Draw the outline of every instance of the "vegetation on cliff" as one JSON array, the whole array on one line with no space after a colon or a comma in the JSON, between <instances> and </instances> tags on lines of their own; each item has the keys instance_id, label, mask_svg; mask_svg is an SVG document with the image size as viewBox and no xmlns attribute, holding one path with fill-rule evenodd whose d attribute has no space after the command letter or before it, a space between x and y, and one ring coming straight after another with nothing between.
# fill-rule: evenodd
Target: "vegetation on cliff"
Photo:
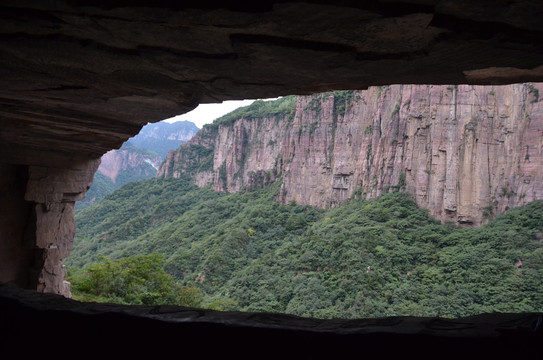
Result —
<instances>
[{"instance_id":1,"label":"vegetation on cliff","mask_svg":"<svg viewBox=\"0 0 543 360\"><path fill-rule=\"evenodd\" d=\"M99 201L114 190L128 183L150 178L156 174L157 170L151 161L157 162L160 158L155 152L135 146L130 142L125 142L120 149L116 151L119 155L116 157L107 158L103 156L101 166L108 162L112 161L112 159L116 160L120 163L115 164L118 168L114 181L104 173L101 167L98 170L95 174L91 188L87 192L85 199L76 203L76 208L81 209ZM130 161L130 158L138 159Z\"/></svg>"},{"instance_id":2,"label":"vegetation on cliff","mask_svg":"<svg viewBox=\"0 0 543 360\"><path fill-rule=\"evenodd\" d=\"M205 125L205 127L216 127L220 125L226 125L231 124L240 119L248 119L272 117L283 117L288 116L289 118L293 118L296 111L296 96L293 95L282 97L276 100L270 100L266 101L262 100L257 100L247 106L239 108L217 119L211 124Z\"/></svg>"},{"instance_id":3,"label":"vegetation on cliff","mask_svg":"<svg viewBox=\"0 0 543 360\"><path fill-rule=\"evenodd\" d=\"M77 283L86 264L98 261L125 261L119 259L155 253L163 257L165 270L184 288L198 291L202 307L247 311L268 311L323 318L353 318L403 315L459 317L488 312L539 312L543 310L543 247L541 243L543 226L543 202L536 201L522 208L513 209L480 228L463 228L439 223L418 207L408 193L394 192L372 200L353 199L337 208L322 210L307 206L281 205L276 201L279 190L279 182L258 191L233 194L216 193L207 188L197 189L188 179L148 179L126 185L97 204L76 213L77 232L75 247L67 262L74 284L74 293L81 296L90 289ZM115 260L100 260L100 255Z\"/></svg>"},{"instance_id":4,"label":"vegetation on cliff","mask_svg":"<svg viewBox=\"0 0 543 360\"><path fill-rule=\"evenodd\" d=\"M200 158L205 159L195 148L182 147L161 166L159 177L176 177L182 174L192 177L199 186L212 185L212 189L231 192L254 188L253 173L271 173L271 180L282 178L281 202L287 203L294 199L297 203L325 208L348 200L357 190L369 198L399 188L410 192L418 204L439 220L479 226L498 214L539 199L543 186L542 178L543 158L539 134L543 126L542 103L536 95L543 91L542 84L516 84L507 86L388 85L360 90L342 90L295 97L286 97L273 101L259 101L225 115L196 135L190 144L201 145L209 153L200 167ZM485 184L478 183L485 178Z\"/></svg>"}]
</instances>

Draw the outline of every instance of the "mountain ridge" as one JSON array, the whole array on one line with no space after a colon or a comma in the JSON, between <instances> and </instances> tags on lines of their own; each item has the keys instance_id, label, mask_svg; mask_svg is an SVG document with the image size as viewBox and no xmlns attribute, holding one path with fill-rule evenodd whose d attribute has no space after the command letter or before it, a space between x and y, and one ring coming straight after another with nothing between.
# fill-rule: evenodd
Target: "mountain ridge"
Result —
<instances>
[{"instance_id":1,"label":"mountain ridge","mask_svg":"<svg viewBox=\"0 0 543 360\"><path fill-rule=\"evenodd\" d=\"M156 123L151 123L143 127L139 134L128 140L118 149L111 150L101 157L101 162L95 175L93 183L84 200L77 202L76 208L80 209L93 204L99 201L108 194L127 183L154 177L167 153L170 149L174 149L184 142L188 140L198 131L198 127L190 121L180 121L173 123L162 122Z\"/></svg>"},{"instance_id":2,"label":"mountain ridge","mask_svg":"<svg viewBox=\"0 0 543 360\"><path fill-rule=\"evenodd\" d=\"M163 121L155 123L150 123L143 127L137 135L127 141L138 147L156 152L163 160L166 157L169 150L178 148L182 143L189 140L198 132L199 128L192 122L185 120L184 120L171 123Z\"/></svg>"},{"instance_id":3,"label":"mountain ridge","mask_svg":"<svg viewBox=\"0 0 543 360\"><path fill-rule=\"evenodd\" d=\"M398 189L410 192L420 206L429 209L432 215L442 221L468 225L480 225L509 209L543 197L543 149L540 144L543 133L543 104L538 97L543 85L527 83L502 86L486 86L398 85L375 87L359 91L338 91L307 96L287 97L271 102L263 102L240 109L219 119L213 124L204 126L188 143L169 153L158 172L156 177L169 178L188 174L199 187L211 185L214 190L230 192L262 187L280 177L284 180L279 200L284 204L291 202L323 208L333 207L345 202L357 193L368 199Z\"/></svg>"}]
</instances>

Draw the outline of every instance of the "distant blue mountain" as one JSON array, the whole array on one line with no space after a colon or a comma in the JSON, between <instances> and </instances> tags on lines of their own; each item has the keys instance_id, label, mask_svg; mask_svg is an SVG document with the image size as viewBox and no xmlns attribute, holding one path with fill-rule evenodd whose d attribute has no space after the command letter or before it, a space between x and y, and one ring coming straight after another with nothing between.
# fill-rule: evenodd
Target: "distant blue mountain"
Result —
<instances>
[{"instance_id":1,"label":"distant blue mountain","mask_svg":"<svg viewBox=\"0 0 543 360\"><path fill-rule=\"evenodd\" d=\"M158 168L170 149L177 149L181 143L188 141L200 130L194 123L187 121L180 121L173 123L160 122L149 124L142 128L139 134L125 142L120 149L110 151L102 156L101 163L95 175L92 185L87 194L85 199L76 203L76 209L81 209L97 202L121 186L130 182L146 179L155 176Z\"/></svg>"},{"instance_id":2,"label":"distant blue mountain","mask_svg":"<svg viewBox=\"0 0 543 360\"><path fill-rule=\"evenodd\" d=\"M176 149L184 142L188 141L197 133L199 129L194 123L187 121L177 121L179 122L169 123L165 122L151 123L143 127L139 134L128 140L131 144L137 147L153 151L157 153L163 160L170 149Z\"/></svg>"}]
</instances>

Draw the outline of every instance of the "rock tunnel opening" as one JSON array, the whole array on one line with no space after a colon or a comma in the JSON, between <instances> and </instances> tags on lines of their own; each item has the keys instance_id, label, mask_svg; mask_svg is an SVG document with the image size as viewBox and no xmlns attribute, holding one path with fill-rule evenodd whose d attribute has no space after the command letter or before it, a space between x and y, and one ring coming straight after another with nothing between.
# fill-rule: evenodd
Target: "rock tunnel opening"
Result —
<instances>
[{"instance_id":1,"label":"rock tunnel opening","mask_svg":"<svg viewBox=\"0 0 543 360\"><path fill-rule=\"evenodd\" d=\"M181 334L194 343L202 343L202 337L213 335L223 338L218 342L226 347L230 341L234 341L234 337L241 336L263 346L267 345L262 343L263 339L268 337L274 341L280 341L284 344L288 344L290 353L292 355L298 352L303 355L314 354L322 355L336 346L340 346L341 350L335 350L346 353L358 347L361 341L365 343L368 349L371 348L377 351L382 348L384 342L392 341L402 345L405 351L417 352L422 345L429 352L444 346L452 348L458 344L462 344L462 348L451 352L454 353L463 354L468 345L472 347L472 354L477 354L478 349L483 349L484 354L495 353L500 355L507 354L514 349L514 353L525 353L532 349L530 344L539 339L538 334L540 334L538 325L539 313L535 308L528 309L523 307L513 306L511 302L507 303L506 296L517 297L516 305L526 304L526 298L520 299L521 293L515 294L509 291L507 294L503 293L500 299L493 299L495 303L503 304L489 311L490 307L477 313L467 314L460 316L451 315L445 307L454 307L454 301L446 297L455 291L451 289L451 284L445 284L443 278L437 278L441 275L431 267L425 267L423 270L419 269L414 271L411 269L404 271L403 277L401 275L394 279L394 283L402 286L406 284L415 277L419 276L421 283L431 284L434 281L439 281L441 286L436 293L422 291L417 292L414 288L409 289L410 293L407 297L411 297L415 294L426 296L428 298L434 298L434 306L442 308L433 314L423 312L420 308L413 307L405 304L404 312L400 313L390 313L380 312L370 313L366 312L364 315L351 318L341 316L337 316L338 312L315 312L311 314L302 312L296 313L300 308L296 309L293 305L289 310L290 314L286 311L277 311L277 308L251 308L240 311L234 307L232 307L232 303L216 297L213 306L209 306L210 302L207 303L207 309L201 306L201 302L190 303L190 301L183 304L190 307L179 307L174 305L149 302L144 302L137 305L113 305L118 299L111 301L110 298L107 304L96 303L96 298L91 298L81 299L75 302L64 302L62 299L53 297L49 299L45 298L35 299L33 294L25 293L18 289L8 288L3 284L3 300L9 299L9 301L18 304L14 306L10 303L15 310L15 314L12 318L18 320L25 319L24 324L36 324L43 321L57 322L56 326L49 326L50 330L62 331L62 328L66 326L76 330L73 334L65 337L68 342L65 346L69 347L74 346L81 348L83 345L78 337L81 336L96 337L96 335L90 335L89 332L94 330L83 330L74 323L81 321L86 326L109 327L109 330L103 332L102 336L98 337L102 340L104 345L112 343L109 337L114 338L114 333L118 332L127 334L131 340L126 344L127 348L135 339L145 342L153 338L160 338L161 340L168 339L173 342L176 337ZM290 130L294 135L298 142L293 148L294 153L284 158L291 158L296 156L296 151L302 153L306 153L307 149L302 148L303 138L312 139L308 144L312 144L325 143L324 138L318 140L315 138L324 134L331 138L333 133L333 138L340 148L347 145L351 147L355 145L357 141L357 137L367 137L372 140L374 134L378 134L378 128L385 129L387 128L384 114L372 114L373 123L360 123L358 131L350 126L348 131L344 131L338 130L345 124L350 113L360 116L360 107L357 111L357 104L348 105L348 101L358 101L360 106L367 108L367 98L364 102L362 91L367 95L373 91L381 96L383 102L390 102L385 107L389 114L390 119L394 118L394 121L398 121L397 116L400 110L396 110L397 106L395 104L393 95L388 99L383 92L390 91L398 91L393 84L392 86L360 91L351 91L355 96L349 96L344 108L337 105L343 105L343 103L338 104L334 101L331 102L333 110L328 115L332 115L331 128L327 131L322 131L325 116L319 119L320 124L311 126L317 121L309 116L305 116L298 115L299 124L297 126L292 124ZM345 163L335 164L328 159L322 163L320 169L326 170L329 177L328 184L333 194L338 191L346 192L352 184L350 180L354 173L346 170ZM398 225L398 222L394 223L394 220L406 219L405 213L401 212L410 211L415 211L413 207L408 210L402 207L393 209L395 213L400 215L400 219L390 219L391 215L382 210L388 206L394 206L389 202L382 206L372 207L369 211L371 214L365 221L373 221L370 226L374 227L379 224L383 225L378 232L378 237L389 236L391 227ZM299 254L299 260L304 262L303 268L298 269L295 277L305 277L309 280L313 275L316 278L328 276L333 276L336 269L320 267L318 263L312 263L315 259L315 254L307 251ZM6 167L3 171L13 174L14 181L10 184L5 185L14 189L14 194L18 193L24 195L25 189L20 188L22 182L28 182L30 178L39 179L43 177L44 173L37 172L37 170L30 171L28 167L20 166ZM326 101L330 99L334 92L321 93L305 96L301 96L296 103L298 108L304 111L312 111L314 116L323 112L323 108L326 108ZM404 115L408 122L416 122L417 136L424 139L431 140L430 143L437 143L440 147L444 143L433 137L429 137L428 134L421 134L420 129L436 127L436 122L430 125L425 123L425 116L420 116L419 113L410 115L404 106L400 106L401 110L407 113L399 116L399 122ZM313 235L319 231L318 227L321 226L325 227L330 225L337 221L337 217L352 215L353 212L359 215L368 212L368 209L364 211L355 208L339 214L336 218L328 213L321 214L320 218L308 224L313 227L310 234L306 232L304 235ZM341 211L341 206L347 203L351 200L354 202L358 201L365 207L376 203L371 201L366 201L362 199L363 194L369 198L368 192L365 192L360 188L354 190L350 196L344 196L340 199L335 197L330 203L329 208L340 209ZM526 262L526 256L516 254L508 254L507 262L512 262L512 264L501 263L499 266L512 266L517 271L517 275L524 270L529 271L531 261L537 260L533 253L528 255L529 260ZM382 138L379 145L369 150L374 151L379 148L384 148L398 145L398 139L403 139L402 143L407 143L411 140L413 135L408 135L401 132L394 132L394 139L389 139L385 130L377 135ZM383 184L383 188L382 193L385 197L389 194L401 193L408 185L409 179L399 176L397 181L394 179L394 185L387 184ZM453 266L449 270L461 268L466 269L465 264L458 263L458 260L471 263L476 262L483 263L489 260L483 257L480 249L476 249L472 254L477 258L448 259ZM454 117L446 118L450 125L454 125L460 128L468 127L473 129L473 118L471 114L462 119L456 107ZM380 243L371 248L374 257L398 256L399 254L390 253L392 246ZM539 217L539 222L535 227L527 230L530 234L525 240L530 241L535 244L533 249L538 246L533 240L540 242L541 236L541 232L535 231L541 227L541 217ZM505 86L496 86L486 87L482 90L477 87L465 86L467 91L484 91L486 94L495 93L490 96L496 96L496 92L504 92ZM245 139L242 143L246 145L249 143L253 144L258 143L266 145L266 148L276 146L280 141L280 137L271 139L266 142L261 139L254 141ZM446 234L444 243L440 250L446 252L454 247L455 235L451 232L450 234ZM32 265L35 260L47 258L42 254L34 254L28 256L28 260L29 268L35 268L37 272L43 264ZM363 276L371 275L380 271L379 266L374 263L370 265L363 264ZM251 227L247 227L247 229L243 228L245 239L252 239L259 234L260 228L255 229ZM381 163L374 161L380 166L379 170L383 169L392 171L393 168L386 165L390 159L390 164L396 164L397 170L402 168L403 165L395 163L394 157ZM53 318L48 318L47 315L41 312L41 302L46 299L49 308L54 309ZM293 217L286 220L285 227L289 226L295 230L299 226L303 226L299 224L307 221L307 219L301 222L297 222L300 218ZM424 242L431 244L436 241L436 237L445 235L442 233L432 234L427 231L421 236L426 236ZM464 219L456 216L456 213L452 214L448 208L443 213L447 219L451 219L456 218L459 224L465 223ZM377 154L373 153L368 157L368 149L360 150L353 153L360 153L363 160L367 160L370 157L377 158ZM317 294L322 288L318 287L304 289L300 287L295 291ZM17 205L22 213L32 214L32 206L29 202L24 206ZM248 183L255 182L255 172L248 168L246 173ZM515 85L528 91L535 86L536 89L542 85L530 83L530 84ZM63 195L71 199L81 199L77 192L72 192L66 191ZM503 190L503 186L495 185L504 199L508 199L508 192ZM284 196L283 201L286 207L298 207L301 205L291 201L286 201ZM515 220L508 219L506 223L504 230L510 231L513 224L515 224ZM459 292L464 300L474 295L474 293L469 293L469 291ZM482 116L478 115L479 126L488 131L489 129L482 120ZM206 274L199 273L197 280L204 282L209 280L210 276L206 279ZM531 113L526 113L532 125L539 121L537 117L530 116ZM24 330L20 325L12 326L15 333L22 333ZM267 120L280 128L288 128L283 126L275 119ZM381 297L387 301L390 301L390 288L388 295L380 293L377 297ZM401 159L406 157L405 153L401 154L396 150L393 155ZM362 301L358 306L378 306L378 304L372 304ZM100 315L87 319L84 314L89 312ZM431 176L431 172L421 167L420 172L422 172L427 176ZM52 341L48 335L37 341L51 342ZM430 163L424 162L424 166L431 165L430 168L435 169L435 164L431 160ZM119 349L119 344L125 344L124 340L119 341L115 340L116 349ZM241 125L237 121L233 121L228 125L233 127ZM337 98L345 99L343 92L336 93ZM400 202L406 200L401 198L392 198L392 202ZM537 217L537 208L527 210ZM251 189L249 193L258 192L260 190L258 186ZM421 332L430 334L428 338L416 334ZM139 258L139 265L146 263L147 259ZM304 166L308 159L304 158L304 161L298 163L298 166ZM492 315L488 313L497 311L503 313L502 315ZM451 90L444 85L440 91L446 92ZM215 354L215 350L207 350L203 353L211 354ZM422 303L421 298L417 298L412 304ZM142 202L137 204L137 207L141 208L147 205ZM522 221L526 221L526 214L520 214ZM405 102L411 104L414 99L404 99ZM500 118L500 113L496 112L491 118L495 117ZM417 173L413 169L413 164L410 164L410 172ZM458 335L450 336L451 328ZM245 291L254 290L255 288L251 286L246 288ZM322 103L318 107L315 99L319 99ZM498 282L509 281L509 279L500 278ZM368 298L375 298L372 294L364 294ZM103 314L113 314L109 317L101 318ZM131 353L132 350L123 350L123 354ZM248 148L241 147L238 151L247 151ZM394 124L393 129L401 128L398 124ZM230 150L236 149L235 144L231 144ZM349 227L350 223L344 223L340 226ZM503 290L495 290L499 287L493 286L493 291L498 292ZM540 286L533 282L531 286L537 288ZM358 166L366 171L368 171L368 167ZM57 181L63 177L58 178L58 174L53 177ZM184 294L185 299L190 298L190 294ZM443 256L443 254L439 254L435 251L434 256ZM442 229L453 225L441 225ZM40 284L28 284L32 288ZM357 94L361 95L358 100L354 100ZM327 155L332 148L326 147ZM211 201L217 203L221 199L215 199ZM216 181L223 181L219 175ZM489 216L484 222L487 222L493 216ZM347 332L342 331L346 328L352 329ZM481 239L489 237L487 235L482 235ZM432 228L439 225L431 223ZM488 251L492 248L486 248L482 251ZM191 324L185 327L179 324ZM539 106L534 101L532 106ZM171 180L180 181L179 177ZM149 329L153 329L154 334L151 334ZM477 342L478 346L473 345L473 341ZM247 136L247 132L239 132L236 133L242 133ZM251 230L255 231L257 234L251 234ZM111 238L104 238L101 240L111 240ZM313 303L317 301L316 298L312 298ZM429 115L433 122L436 119ZM40 173L40 177L36 177L36 173ZM310 206L318 208L318 204ZM234 331L230 326L234 323ZM502 334L507 333L507 337L498 334ZM478 108L472 111L478 113ZM438 157L432 156L431 159L436 159ZM217 188L225 189L222 185ZM145 191L146 189L143 188L135 190L141 190ZM172 202L170 201L167 206L171 206ZM285 141L284 144L289 144L289 141ZM234 176L230 176L229 179L234 179ZM465 300L464 303L458 306L465 306ZM109 263L113 268L115 264ZM275 166L279 161L274 161ZM462 247L469 244L463 243ZM253 302L257 297L252 297ZM333 111L339 111L339 115ZM395 272L389 271L389 275ZM471 333L467 329L473 329ZM391 354L395 351L387 351ZM427 86L429 87L436 88L436 86ZM22 270L28 269L23 266ZM481 270L488 272L489 269ZM117 281L122 277L118 276ZM534 177L529 177L534 181ZM246 200L244 204L249 204ZM324 249L324 251L329 251L329 249ZM468 249L468 254L472 249ZM447 256L451 257L451 252ZM132 326L133 330L128 330ZM221 329L226 326L226 330ZM536 154L535 158L540 157ZM236 235L240 236L239 231ZM444 113L450 113L448 110ZM515 131L524 131L518 129ZM391 151L385 151L386 154ZM308 213L300 212L306 215ZM425 216L419 214L416 216ZM536 218L534 224L538 221ZM419 223L418 226L424 226ZM497 259L491 259L492 262ZM516 286L521 284L517 282ZM406 309L411 312L405 312ZM278 350L280 352L287 350ZM525 149L524 145L520 146ZM447 220L440 219L444 222ZM351 227L355 228L360 225ZM372 343L371 347L368 342ZM406 85L397 87L405 87ZM297 118L296 114L293 118ZM531 148L530 144L527 148ZM121 299L120 303L124 303ZM252 122L256 121L253 118ZM404 128L409 128L409 125ZM441 129L436 132L441 132ZM522 259L518 256L523 256ZM428 151L432 154L434 152ZM75 218L78 219L76 214ZM262 120L256 120L257 122ZM254 151L254 148L250 148ZM358 184L363 185L363 183ZM490 234L495 235L495 233ZM83 316L83 318L78 317Z\"/></svg>"},{"instance_id":2,"label":"rock tunnel opening","mask_svg":"<svg viewBox=\"0 0 543 360\"><path fill-rule=\"evenodd\" d=\"M14 281L33 291L1 285L2 339L10 344L19 343L43 356L43 350L58 342L58 334L82 349L89 343L113 345L126 353L138 353L132 342L137 341L140 351L150 336L149 329L176 346L179 334L193 342L212 337L220 347L203 347L205 353L222 353L243 339L282 356L286 350L269 344L289 344L288 353L321 355L328 349L351 351L363 347L397 355L446 352L465 356L466 346L477 346L470 354L519 356L536 349L541 337L538 314L495 314L467 319L391 318L351 321L322 321L280 316L183 310L166 307L108 307L90 303L80 304L58 296L66 292L62 262L71 250L75 227L73 206L90 187L100 156L137 133L144 123L187 112L198 104L251 97L265 98L290 94L306 95L336 89L362 89L390 84L446 84L500 85L542 81L541 4L536 1L423 1L393 1L348 2L308 1L299 3L264 1L248 8L231 2L154 2L98 1L49 1L24 3L6 0L1 4L0 94L2 115L0 128L1 184L11 191L1 197L9 206L1 210L1 281ZM459 181L472 192L461 194L463 207L455 207L450 196L443 199L443 209L452 221L473 221L472 213L491 217L527 195L504 183L504 191L477 187L467 174L476 173L467 160ZM425 189L417 189L416 201L437 201L427 192L440 183L438 176L451 149L439 148L428 160L426 165L395 174L393 164L377 164L397 177L384 183L396 187L409 184L412 178L431 179ZM472 121L462 135L473 140L462 157L497 146L474 134L485 130ZM538 158L540 147L534 146L513 161L528 170ZM469 206L470 193L488 194L493 204ZM47 331L41 331L33 349L28 344L29 329L42 329L46 323ZM226 167L216 175L226 186L235 184ZM375 163L378 145L358 157ZM426 123L412 130L423 137L433 136ZM255 184L265 180L269 173L255 171L250 177ZM299 139L321 130L310 125L298 135ZM521 187L534 186L536 177L524 177ZM535 87L522 93L535 98L542 89ZM288 223L290 227L306 226L297 216ZM346 192L347 181L337 180L338 192ZM434 269L427 269L427 281L440 276ZM508 128L495 141L507 143ZM386 254L389 249L374 247L375 256ZM350 169L333 169L338 174L351 176ZM391 215L379 210L375 215L382 220ZM525 140L536 138L540 133L531 130ZM512 251L509 265L522 256ZM329 205L339 203L344 195L329 200ZM346 138L344 146L353 146L354 137ZM294 209L302 203L297 199L290 199ZM310 266L313 259L308 252L305 259ZM530 263L523 257L521 271ZM376 135L379 126L367 128ZM146 349L156 351L156 341ZM531 123L524 116L519 124ZM450 116L450 127L458 120ZM284 158L276 166L286 166ZM471 258L460 264L478 261ZM126 340L117 336L124 331Z\"/></svg>"},{"instance_id":3,"label":"rock tunnel opening","mask_svg":"<svg viewBox=\"0 0 543 360\"><path fill-rule=\"evenodd\" d=\"M494 229L509 231L525 220L526 213L510 214L508 218L485 225L499 214L540 200L537 182L524 180L538 178L542 168L538 162L520 166L505 146L537 149L537 139L528 135L543 132L539 104L528 96L542 84L530 83L500 86L394 85L360 90L335 91L263 101L235 110L200 130L189 141L170 153L158 170L158 179L125 190L123 194L131 200L124 204L120 196L103 207L111 207L116 201L130 208L100 215L75 216L86 226L72 253L78 254L67 262L80 265L99 253L116 257L142 255L142 248L163 253L165 269L191 291L201 287L208 299L198 303L216 310L274 312L317 318L376 318L386 316L434 316L457 318L498 311L525 313L539 311L537 274L541 227L537 207L525 211L532 212L531 226L505 236ZM262 259L295 256L283 265L292 275L267 278L258 274L277 271L273 262ZM495 145L493 152L470 148L471 134L479 128L476 138ZM337 238L356 245L364 255L345 255ZM171 201L173 197L181 199L194 190L197 209ZM167 194L159 182L176 181L182 192ZM288 239L291 255L276 244L281 242L277 234ZM360 287L340 296L335 293L358 282ZM418 208L427 208L431 216L421 222ZM356 271L347 272L343 263L359 263ZM283 204L283 212L272 212L276 200ZM225 194L217 197L204 192L205 187ZM263 192L279 179L282 183L269 193ZM520 259L530 258L528 267L517 267ZM205 220L206 216L226 225L222 228ZM223 274L221 269L234 267L233 260L243 264ZM208 229L207 233L196 226L195 217ZM147 192L161 200L153 202L145 199ZM480 229L459 229L454 225L483 227ZM504 190L514 184L519 194ZM229 283L222 289L209 283ZM208 249L199 248L199 241L207 242ZM282 226L269 220L282 217ZM235 209L228 202L246 204ZM342 253L345 261L331 261ZM488 182L473 186L482 177ZM237 292L237 299L223 296ZM413 203L400 196L408 193ZM137 298L148 305L158 303ZM410 300L401 299L408 291ZM366 291L374 285L379 291ZM464 99L460 104L449 99ZM349 222L338 220L350 216ZM308 294L321 294L313 299ZM109 222L108 216L119 218ZM501 240L487 242L490 237ZM497 255L495 247L503 247ZM469 172L474 166L479 172ZM241 296L254 291L250 297Z\"/></svg>"}]
</instances>

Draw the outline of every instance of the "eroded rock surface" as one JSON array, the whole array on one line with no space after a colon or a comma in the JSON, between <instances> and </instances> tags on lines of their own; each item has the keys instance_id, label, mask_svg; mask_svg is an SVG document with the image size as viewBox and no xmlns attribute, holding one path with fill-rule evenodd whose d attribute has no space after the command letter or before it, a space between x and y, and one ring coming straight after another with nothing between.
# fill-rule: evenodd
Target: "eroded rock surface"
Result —
<instances>
[{"instance_id":1,"label":"eroded rock surface","mask_svg":"<svg viewBox=\"0 0 543 360\"><path fill-rule=\"evenodd\" d=\"M190 143L169 154L156 176L175 177L195 171L194 180L198 186L212 185L215 190L235 192L242 189L261 186L282 177L281 202L313 205L323 208L336 206L350 199L357 192L361 197L372 198L389 191L406 190L413 194L419 206L429 209L431 214L442 221L478 225L507 210L543 197L543 101L539 101L539 92L543 93L543 85L530 83L502 86L476 86L398 85L377 87L343 94L325 93L313 96L298 96L294 116L241 119L229 124L204 128ZM213 162L204 167L195 166L194 162L207 162L197 154L206 154L201 147L213 152Z\"/></svg>"},{"instance_id":2,"label":"eroded rock surface","mask_svg":"<svg viewBox=\"0 0 543 360\"><path fill-rule=\"evenodd\" d=\"M59 169L47 167L31 166L25 196L25 201L30 202L34 208L29 220L35 219L35 228L33 222L28 224L32 230L28 235L31 242L29 248L35 255L33 267L35 273L33 277L38 291L51 292L67 296L71 296L69 284L64 279L66 271L62 261L68 257L73 245L73 239L75 235L74 206L76 201L82 199L92 183L92 179L100 161L94 161L74 164L68 169Z\"/></svg>"},{"instance_id":3,"label":"eroded rock surface","mask_svg":"<svg viewBox=\"0 0 543 360\"><path fill-rule=\"evenodd\" d=\"M0 132L0 145L5 161L23 163L39 162L43 165L67 154L77 154L96 158L113 149L138 132L142 125L189 111L200 103L249 98L266 98L292 94L305 94L336 89L363 89L369 86L387 84L493 84L543 80L543 50L540 40L543 36L543 25L540 19L543 4L535 1L500 2L441 0L419 2L405 1L354 1L339 5L335 2L283 2L265 1L242 5L232 2L175 2L171 1L143 2L140 7L121 1L88 1L84 2L56 1L23 2L8 0L0 4L0 96L2 104L2 126Z\"/></svg>"}]
</instances>

